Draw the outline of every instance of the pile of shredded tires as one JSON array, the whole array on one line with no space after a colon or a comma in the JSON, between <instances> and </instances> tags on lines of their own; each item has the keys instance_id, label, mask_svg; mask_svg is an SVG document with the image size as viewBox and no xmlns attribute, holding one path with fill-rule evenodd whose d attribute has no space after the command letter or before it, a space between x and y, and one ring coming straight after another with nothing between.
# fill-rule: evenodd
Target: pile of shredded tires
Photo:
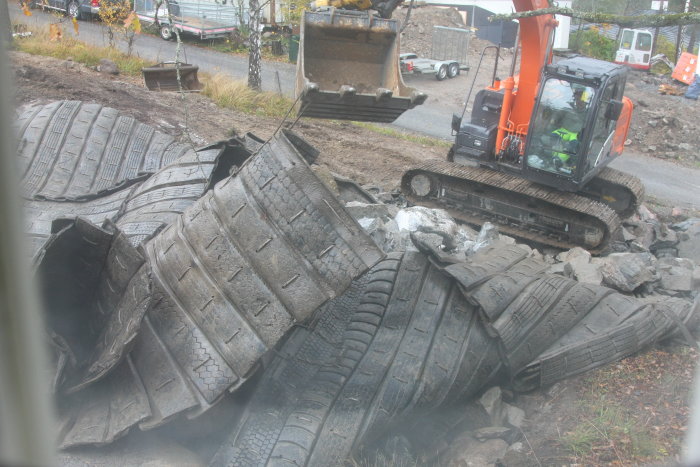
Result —
<instances>
[{"instance_id":1,"label":"pile of shredded tires","mask_svg":"<svg viewBox=\"0 0 700 467\"><path fill-rule=\"evenodd\" d=\"M391 248L377 246L364 217L356 215L339 199L350 195L334 190L353 183L338 181L329 188L309 167L319 152L294 132L281 131L265 143L251 134L195 150L111 108L74 101L24 107L17 122L19 165L29 237L46 307L47 333L53 356L53 388L60 421L61 463L72 464L98 459L108 464L131 449L119 439L157 430L165 439L197 451L201 462L213 465L344 465L349 459L381 450L396 435L417 441L432 435L490 386L498 385L524 393L631 355L660 340L696 328L699 309L686 297L653 296L643 300L557 274L535 249L496 239L473 249L468 256L446 255L439 239L411 233ZM198 431L198 447L187 443L187 431ZM470 425L477 428L482 421L474 415ZM355 187L355 196L373 197Z\"/></svg>"}]
</instances>

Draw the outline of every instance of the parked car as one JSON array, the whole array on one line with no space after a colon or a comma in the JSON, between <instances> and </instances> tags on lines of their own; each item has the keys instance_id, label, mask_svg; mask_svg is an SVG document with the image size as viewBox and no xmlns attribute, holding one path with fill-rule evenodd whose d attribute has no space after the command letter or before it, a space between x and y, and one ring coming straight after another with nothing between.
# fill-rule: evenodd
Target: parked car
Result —
<instances>
[{"instance_id":1,"label":"parked car","mask_svg":"<svg viewBox=\"0 0 700 467\"><path fill-rule=\"evenodd\" d=\"M100 0L33 0L30 5L34 8L50 9L64 12L68 16L78 19L85 19L97 15L99 11Z\"/></svg>"},{"instance_id":2,"label":"parked car","mask_svg":"<svg viewBox=\"0 0 700 467\"><path fill-rule=\"evenodd\" d=\"M420 58L416 53L404 53L399 56L400 62L400 69L403 74L434 74L437 80L443 80L446 78L453 78L460 73L460 66L458 62L454 60L436 60L425 58Z\"/></svg>"}]
</instances>

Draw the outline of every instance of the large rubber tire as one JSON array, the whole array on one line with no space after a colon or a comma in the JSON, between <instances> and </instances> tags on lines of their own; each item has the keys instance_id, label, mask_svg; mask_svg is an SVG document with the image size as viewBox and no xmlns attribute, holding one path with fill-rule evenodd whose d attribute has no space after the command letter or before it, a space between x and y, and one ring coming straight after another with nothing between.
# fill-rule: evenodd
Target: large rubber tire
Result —
<instances>
[{"instance_id":1,"label":"large rubber tire","mask_svg":"<svg viewBox=\"0 0 700 467\"><path fill-rule=\"evenodd\" d=\"M447 74L449 78L453 78L457 76L460 72L459 65L456 63L451 63L448 67Z\"/></svg>"},{"instance_id":2,"label":"large rubber tire","mask_svg":"<svg viewBox=\"0 0 700 467\"><path fill-rule=\"evenodd\" d=\"M441 81L447 78L448 74L448 69L446 65L441 65L437 72L435 76L438 81Z\"/></svg>"},{"instance_id":3,"label":"large rubber tire","mask_svg":"<svg viewBox=\"0 0 700 467\"><path fill-rule=\"evenodd\" d=\"M177 143L173 138L114 109L95 104L76 101L58 101L45 105L31 105L23 108L15 126L18 137L18 159L21 193L27 199L44 199L61 201L90 199L122 188L188 153L195 154L190 146Z\"/></svg>"},{"instance_id":4,"label":"large rubber tire","mask_svg":"<svg viewBox=\"0 0 700 467\"><path fill-rule=\"evenodd\" d=\"M313 338L302 344L298 353L282 350L286 357L268 370L241 423L212 460L212 465L341 465L364 440L382 432L405 414L426 410L473 393L489 382L500 368L495 343L489 340L474 311L466 302L452 280L431 265L425 256L417 253L408 253L403 257L392 255L371 270L356 297L335 303L330 307L350 308L350 319L340 340L330 338L331 334L321 325L310 331ZM311 356L321 342L321 355L336 355L331 359L325 357L308 366L307 351ZM471 355L464 353L466 341L475 344Z\"/></svg>"},{"instance_id":5,"label":"large rubber tire","mask_svg":"<svg viewBox=\"0 0 700 467\"><path fill-rule=\"evenodd\" d=\"M489 384L504 384L517 374L519 387L530 389L599 365L632 352L674 329L669 308L660 312L606 289L576 283L563 277L542 274L547 264L529 257L517 246L497 245L479 253L469 261L440 271L419 253L393 254L354 285L352 294L331 303L316 326L295 333L266 372L243 417L212 460L213 466L263 465L343 465L354 452L371 450L388 432L398 433L435 418L437 408L449 415L451 410L465 412L464 404ZM630 321L641 326L635 338L627 339L617 352L611 352L613 345L605 345L605 328L618 326L616 333L629 335ZM676 306L681 320L687 320L689 305ZM566 366L567 357L575 357L572 368Z\"/></svg>"},{"instance_id":6,"label":"large rubber tire","mask_svg":"<svg viewBox=\"0 0 700 467\"><path fill-rule=\"evenodd\" d=\"M77 400L68 415L73 424L60 443L62 447L110 442L139 422L144 429L157 426L185 411L192 417L210 409L226 392L234 390L251 376L261 357L275 346L293 324L305 322L317 308L331 298L340 296L354 280L384 256L312 171L284 133L274 138L233 176L228 176L209 191L145 245L146 258L151 268L152 302L128 360L118 368L124 384L112 390L106 382L115 383L108 377L84 390L92 392L83 400ZM120 401L147 401L133 406L124 416L101 419L110 409L110 395ZM94 424L107 425L103 430L90 430Z\"/></svg>"},{"instance_id":7,"label":"large rubber tire","mask_svg":"<svg viewBox=\"0 0 700 467\"><path fill-rule=\"evenodd\" d=\"M50 237L52 221L57 218L81 216L98 226L108 219L116 221L134 246L149 237L197 200L208 187L210 175L216 166L221 149L203 149L195 152L188 146L177 143L173 138L110 108L95 104L70 101L61 101L43 105L31 105L23 108L15 125L19 143L18 161L27 227L26 232L32 244L32 255L36 254ZM108 159L115 165L101 166L100 159ZM147 183L142 180L162 169L163 173L153 176Z\"/></svg>"}]
</instances>

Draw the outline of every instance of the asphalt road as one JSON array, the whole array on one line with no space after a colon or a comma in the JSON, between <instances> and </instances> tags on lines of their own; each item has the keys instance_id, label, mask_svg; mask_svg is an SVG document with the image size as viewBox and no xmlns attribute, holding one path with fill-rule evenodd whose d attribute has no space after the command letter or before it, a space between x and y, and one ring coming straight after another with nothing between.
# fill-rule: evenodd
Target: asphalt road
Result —
<instances>
[{"instance_id":1,"label":"asphalt road","mask_svg":"<svg viewBox=\"0 0 700 467\"><path fill-rule=\"evenodd\" d=\"M644 183L648 193L659 201L686 208L700 209L700 170L682 168L675 164L654 158L632 153L616 159L610 166L639 177ZM441 104L431 105L429 98L425 104L404 113L393 125L406 130L452 141L450 125L453 112L462 110ZM180 49L180 59L198 65L201 70L212 74L225 73L237 79L247 80L248 58L218 52L195 45L192 41L186 41ZM262 82L264 90L276 92L281 88L283 94L292 97L295 75L294 64L264 61L262 65ZM175 60L177 45L175 41L165 41L157 37L143 34L138 37L134 45L134 53L148 60L159 61ZM101 23L93 21L79 21L78 39L96 45L109 45L105 30ZM49 13L33 9L31 18L23 15L16 2L10 1L10 14L14 21L22 22L34 27L43 26L56 19ZM72 37L76 35L68 22L64 32ZM120 41L118 47L126 51L126 44Z\"/></svg>"}]
</instances>

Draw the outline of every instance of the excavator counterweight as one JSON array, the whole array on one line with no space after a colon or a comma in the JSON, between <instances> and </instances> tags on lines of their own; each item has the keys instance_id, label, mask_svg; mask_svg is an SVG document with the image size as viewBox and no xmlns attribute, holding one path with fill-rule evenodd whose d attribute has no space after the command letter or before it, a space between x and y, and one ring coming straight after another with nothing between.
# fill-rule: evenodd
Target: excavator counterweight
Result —
<instances>
[{"instance_id":1,"label":"excavator counterweight","mask_svg":"<svg viewBox=\"0 0 700 467\"><path fill-rule=\"evenodd\" d=\"M378 122L392 122L405 111L423 103L428 96L404 84L399 68L399 33L397 20L377 18L368 11L352 11L329 8L324 11L305 12L303 16L296 81L296 95L299 101L298 113L302 116L320 118Z\"/></svg>"}]
</instances>

